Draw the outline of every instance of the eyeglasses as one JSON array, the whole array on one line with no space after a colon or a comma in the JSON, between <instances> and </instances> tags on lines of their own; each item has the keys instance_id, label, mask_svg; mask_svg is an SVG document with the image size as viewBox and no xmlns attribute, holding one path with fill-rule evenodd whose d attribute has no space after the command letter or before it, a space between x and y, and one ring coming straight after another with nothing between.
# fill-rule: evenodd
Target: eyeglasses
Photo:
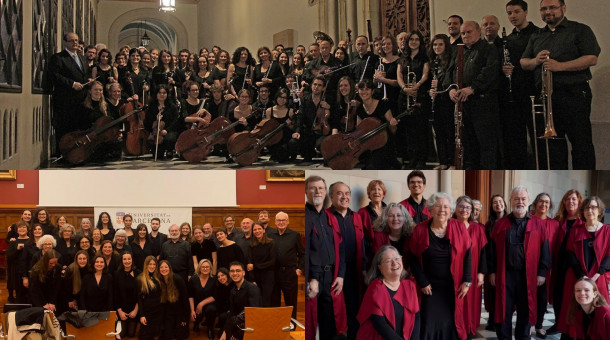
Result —
<instances>
[{"instance_id":1,"label":"eyeglasses","mask_svg":"<svg viewBox=\"0 0 610 340\"><path fill-rule=\"evenodd\" d=\"M541 6L540 11L543 12L550 11L554 11L560 8L560 6L552 5L554 6L542 7Z\"/></svg>"},{"instance_id":2,"label":"eyeglasses","mask_svg":"<svg viewBox=\"0 0 610 340\"><path fill-rule=\"evenodd\" d=\"M466 211L470 211L472 208L470 206L460 205L458 207L459 210Z\"/></svg>"},{"instance_id":3,"label":"eyeglasses","mask_svg":"<svg viewBox=\"0 0 610 340\"><path fill-rule=\"evenodd\" d=\"M286 219L276 219L276 222L285 222L289 220Z\"/></svg>"},{"instance_id":4,"label":"eyeglasses","mask_svg":"<svg viewBox=\"0 0 610 340\"><path fill-rule=\"evenodd\" d=\"M240 269L233 269L229 271L231 272L229 273L240 273L244 270Z\"/></svg>"},{"instance_id":5,"label":"eyeglasses","mask_svg":"<svg viewBox=\"0 0 610 340\"><path fill-rule=\"evenodd\" d=\"M452 206L448 205L435 204L434 207L438 209L446 210L450 210Z\"/></svg>"},{"instance_id":6,"label":"eyeglasses","mask_svg":"<svg viewBox=\"0 0 610 340\"><path fill-rule=\"evenodd\" d=\"M80 244L86 244L91 243L87 240L83 240L85 241L80 241Z\"/></svg>"},{"instance_id":7,"label":"eyeglasses","mask_svg":"<svg viewBox=\"0 0 610 340\"><path fill-rule=\"evenodd\" d=\"M589 210L598 210L599 208L599 206L590 205L587 207L586 207L582 209L586 211Z\"/></svg>"},{"instance_id":8,"label":"eyeglasses","mask_svg":"<svg viewBox=\"0 0 610 340\"><path fill-rule=\"evenodd\" d=\"M399 256L395 258L391 258L382 260L382 263L388 265L386 264L390 264L395 261L396 262L400 262L402 260L402 256Z\"/></svg>"}]
</instances>

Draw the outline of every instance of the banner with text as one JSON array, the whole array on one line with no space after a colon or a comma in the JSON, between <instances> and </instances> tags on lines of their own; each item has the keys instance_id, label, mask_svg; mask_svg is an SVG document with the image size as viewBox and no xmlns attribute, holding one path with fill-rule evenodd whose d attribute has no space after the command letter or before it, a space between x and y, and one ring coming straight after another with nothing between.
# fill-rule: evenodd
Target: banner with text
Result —
<instances>
[{"instance_id":1,"label":"banner with text","mask_svg":"<svg viewBox=\"0 0 610 340\"><path fill-rule=\"evenodd\" d=\"M174 224L179 225L185 221L192 225L192 207L183 207L181 208L171 207L94 207L94 225L97 225L99 215L103 212L107 212L110 216L114 229L124 229L123 218L127 213L133 217L132 229L135 229L139 224L143 223L147 225L149 232L151 231L150 226L151 219L155 217L159 218L161 223L160 231L167 234L170 226Z\"/></svg>"}]
</instances>

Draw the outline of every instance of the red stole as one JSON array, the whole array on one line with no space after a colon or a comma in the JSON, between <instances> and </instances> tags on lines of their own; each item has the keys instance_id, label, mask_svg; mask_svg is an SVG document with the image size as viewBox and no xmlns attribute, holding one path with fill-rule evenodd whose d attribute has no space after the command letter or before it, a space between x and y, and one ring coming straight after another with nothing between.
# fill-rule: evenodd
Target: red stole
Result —
<instances>
[{"instance_id":1,"label":"red stole","mask_svg":"<svg viewBox=\"0 0 610 340\"><path fill-rule=\"evenodd\" d=\"M336 329L338 334L347 333L347 321L343 291L338 295L334 295L331 291L333 305ZM338 222L329 209L324 210L328 218L328 222L333 230L333 240L335 255L335 263L333 275L333 282L335 281L338 275L340 256L340 244L342 240ZM306 299L306 340L314 340L315 338L317 327L317 298ZM317 233L318 232L314 226L313 232Z\"/></svg>"},{"instance_id":2,"label":"red stole","mask_svg":"<svg viewBox=\"0 0 610 340\"><path fill-rule=\"evenodd\" d=\"M400 202L401 206L402 204L408 212L411 217L413 217L417 214L415 210L408 201L408 198ZM426 204L425 205L426 200L424 199L423 198L424 206L422 213L427 216L426 220L430 219L431 214L430 213Z\"/></svg>"},{"instance_id":3,"label":"red stole","mask_svg":"<svg viewBox=\"0 0 610 340\"><path fill-rule=\"evenodd\" d=\"M487 239L485 235L485 230L483 225L476 222L471 222L468 231L471 242L472 275L472 285L469 289L464 302L465 313L463 314L465 327L468 334L476 334L476 331L480 324L482 293L482 287L477 287L477 276L479 268L478 268L481 251L487 243Z\"/></svg>"},{"instance_id":4,"label":"red stole","mask_svg":"<svg viewBox=\"0 0 610 340\"><path fill-rule=\"evenodd\" d=\"M471 241L467 231L463 223L451 218L448 222L446 236L449 240L452 247L451 256L451 264L450 266L454 284L455 308L454 317L458 336L462 339L466 339L467 335L463 317L464 309L464 299L458 298L458 289L462 282L463 278L463 263L466 252L471 246ZM433 221L427 220L420 223L415 227L409 244L410 252L417 258L423 266L422 257L423 253L429 246L429 226Z\"/></svg>"},{"instance_id":5,"label":"red stole","mask_svg":"<svg viewBox=\"0 0 610 340\"><path fill-rule=\"evenodd\" d=\"M554 219L548 218L543 220L542 220L544 227L549 243L549 247L551 254L552 264L555 264L558 259L558 251L561 245L557 246L557 243L562 243L557 237L559 233L559 222ZM547 271L546 279L547 295L547 302L553 303L554 280L553 273L555 271L551 270Z\"/></svg>"},{"instance_id":6,"label":"red stole","mask_svg":"<svg viewBox=\"0 0 610 340\"><path fill-rule=\"evenodd\" d=\"M366 292L359 311L357 318L361 325L356 338L358 340L383 340L374 328L370 320L370 315L376 315L383 316L389 323L392 328L396 331L395 318L395 313L390 295L385 285L381 279L376 279L371 282ZM404 308L403 325L402 335L404 339L410 339L414 327L415 315L419 310L419 306L417 298L416 285L412 280L406 279L402 279L398 290L393 298Z\"/></svg>"},{"instance_id":7,"label":"red stole","mask_svg":"<svg viewBox=\"0 0 610 340\"><path fill-rule=\"evenodd\" d=\"M368 210L368 206L365 206L358 210L357 214L359 215L362 221L363 230L364 236L368 241L372 241L374 236L374 231L373 233L372 225L373 223L372 218Z\"/></svg>"},{"instance_id":8,"label":"red stole","mask_svg":"<svg viewBox=\"0 0 610 340\"><path fill-rule=\"evenodd\" d=\"M587 273L585 269L584 249L585 245L584 240L590 237L589 233L586 229L584 223L579 223L574 225L570 231L566 246L566 250L575 253L581 268L587 277L591 277L598 273L602 261L605 257L610 256L610 226L605 225L596 232L595 238L593 245L596 256L596 261L590 270ZM563 302L567 303L572 300L574 293L574 286L577 280L571 267L567 272L564 280ZM601 295L608 301L609 296L607 287L610 276L610 272L599 276L596 282ZM574 325L567 325L568 312L567 308L562 308L558 326L561 331L573 332L570 328Z\"/></svg>"},{"instance_id":9,"label":"red stole","mask_svg":"<svg viewBox=\"0 0 610 340\"><path fill-rule=\"evenodd\" d=\"M547 238L543 224L541 220L530 214L530 218L526 226L525 234L524 247L526 262L526 272L528 296L529 314L529 321L531 325L535 324L536 320L537 282L537 274L541 247ZM495 321L498 323L504 323L506 304L506 235L512 225L508 215L497 221L491 235L491 239L495 241L497 263L496 268L496 290Z\"/></svg>"},{"instance_id":10,"label":"red stole","mask_svg":"<svg viewBox=\"0 0 610 340\"><path fill-rule=\"evenodd\" d=\"M587 333L591 338L591 340L605 340L610 339L610 306L602 306L596 308L594 317ZM570 325L570 337L581 339L585 338L583 323L583 312L582 308L577 308L577 312L574 316L574 323Z\"/></svg>"}]
</instances>

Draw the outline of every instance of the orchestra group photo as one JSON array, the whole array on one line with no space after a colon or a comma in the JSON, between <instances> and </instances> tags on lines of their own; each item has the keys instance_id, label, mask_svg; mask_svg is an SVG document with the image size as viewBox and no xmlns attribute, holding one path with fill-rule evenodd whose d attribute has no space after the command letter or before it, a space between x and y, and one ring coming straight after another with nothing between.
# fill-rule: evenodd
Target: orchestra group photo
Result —
<instances>
[{"instance_id":1,"label":"orchestra group photo","mask_svg":"<svg viewBox=\"0 0 610 340\"><path fill-rule=\"evenodd\" d=\"M604 222L607 200L599 197L608 191L593 182L607 183L606 175L594 172L501 171L370 171L352 172L307 170L305 185L306 285L306 339L397 339L414 340L445 339L449 340L500 339L602 340L610 338L609 274L610 264L610 226Z\"/></svg>"},{"instance_id":2,"label":"orchestra group photo","mask_svg":"<svg viewBox=\"0 0 610 340\"><path fill-rule=\"evenodd\" d=\"M567 19L568 4L563 0L524 1L514 0L498 6L496 12L475 18L457 11L445 19L446 31L436 32L416 30L373 36L370 19L365 33L352 36L350 29L334 37L320 30L294 46L208 46L195 50L181 49L176 51L142 46L122 46L116 51L109 51L105 44L84 40L72 31L62 35L63 50L50 58L47 72L52 83L52 125L55 132L54 154L48 167L101 167L116 162L160 163L166 167L192 166L285 168L380 169L596 169L596 162L591 123L591 68L596 65L601 50L593 30L585 24ZM500 18L513 26L500 27Z\"/></svg>"}]
</instances>

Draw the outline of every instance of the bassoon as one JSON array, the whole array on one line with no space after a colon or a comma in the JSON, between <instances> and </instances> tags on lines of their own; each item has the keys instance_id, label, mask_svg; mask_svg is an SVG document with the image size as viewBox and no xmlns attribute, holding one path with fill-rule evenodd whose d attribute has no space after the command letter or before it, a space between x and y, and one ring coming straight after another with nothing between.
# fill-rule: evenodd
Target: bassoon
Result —
<instances>
[{"instance_id":1,"label":"bassoon","mask_svg":"<svg viewBox=\"0 0 610 340\"><path fill-rule=\"evenodd\" d=\"M463 103L459 98L455 105L454 113L455 131L455 170L463 170L463 157L464 155L462 142L463 116ZM457 63L457 82L458 92L463 86L464 58L464 44L458 44Z\"/></svg>"}]
</instances>

